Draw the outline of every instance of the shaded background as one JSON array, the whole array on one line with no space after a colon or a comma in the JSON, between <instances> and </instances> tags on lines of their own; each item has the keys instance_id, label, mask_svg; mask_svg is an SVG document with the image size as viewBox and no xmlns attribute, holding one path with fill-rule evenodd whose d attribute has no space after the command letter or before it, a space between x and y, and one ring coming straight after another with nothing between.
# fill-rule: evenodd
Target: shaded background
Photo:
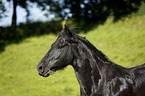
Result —
<instances>
[{"instance_id":1,"label":"shaded background","mask_svg":"<svg viewBox=\"0 0 145 96\"><path fill-rule=\"evenodd\" d=\"M0 2L0 22L6 21L6 24L1 24L0 29L0 92L0 96L39 96L79 96L79 85L77 82L75 75L71 66L69 66L65 69L57 72L53 75L47 78L40 77L36 69L36 66L49 49L52 43L54 42L62 28L62 22L65 20L72 30L82 36L86 36L88 40L100 50L108 56L112 61L125 67L131 67L143 64L145 61L145 39L144 41L145 35L145 0L78 0L16 0L5 0ZM23 22L18 21L20 9L25 10L25 16ZM41 14L43 19L33 20L37 14ZM39 13L36 11L31 12L33 8L37 8L43 12ZM7 15L10 14L9 7L13 10L11 16ZM6 20L6 18L12 18L10 20ZM8 4L11 6L5 6Z\"/></svg>"},{"instance_id":2,"label":"shaded background","mask_svg":"<svg viewBox=\"0 0 145 96\"><path fill-rule=\"evenodd\" d=\"M98 26L98 25L103 24L105 23L108 17L112 16L114 22L117 22L118 20L137 12L142 4L145 0L94 0L46 0L5 0L2 2L1 0L0 14L1 12L0 19L1 21L5 19L9 10L7 10L9 6L5 6L8 2L11 4L12 14L11 20L5 23L10 22L11 24L10 26L0 27L0 38L3 39L16 39L28 37L34 35L40 35L42 34L51 32L56 33L61 30L61 24L63 20L68 20L69 25L77 27L83 32L87 32L91 29ZM18 12L17 12L20 8L25 10L25 14L26 16L23 21L25 21L23 24L23 22L18 24L17 22ZM41 20L37 22L34 22L33 19L34 17L40 14L42 14L47 17L44 18L51 18L49 19L43 19L45 20L49 20L49 22L41 22ZM40 13L31 12L32 8L37 6L43 13ZM30 31L32 30L36 32L34 32ZM47 30L49 27L49 31ZM139 13L142 14L142 12ZM33 14L35 13L35 16ZM55 27L52 26L56 25L55 26ZM41 30L43 31L38 31Z\"/></svg>"}]
</instances>

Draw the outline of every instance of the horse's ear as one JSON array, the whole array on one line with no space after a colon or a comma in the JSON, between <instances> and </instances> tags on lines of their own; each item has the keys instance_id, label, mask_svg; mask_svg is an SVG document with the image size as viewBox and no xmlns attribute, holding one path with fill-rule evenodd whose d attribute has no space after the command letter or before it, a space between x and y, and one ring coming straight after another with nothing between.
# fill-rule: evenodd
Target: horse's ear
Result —
<instances>
[{"instance_id":1,"label":"horse's ear","mask_svg":"<svg viewBox=\"0 0 145 96\"><path fill-rule=\"evenodd\" d=\"M64 27L62 31L61 30L62 34L61 36L64 36L65 40L70 43L77 43L79 42L74 39L75 37L73 35L73 33L72 33L67 25L64 25Z\"/></svg>"},{"instance_id":2,"label":"horse's ear","mask_svg":"<svg viewBox=\"0 0 145 96\"><path fill-rule=\"evenodd\" d=\"M70 31L68 26L66 25L64 25L64 34L70 37L72 37L72 32Z\"/></svg>"}]
</instances>

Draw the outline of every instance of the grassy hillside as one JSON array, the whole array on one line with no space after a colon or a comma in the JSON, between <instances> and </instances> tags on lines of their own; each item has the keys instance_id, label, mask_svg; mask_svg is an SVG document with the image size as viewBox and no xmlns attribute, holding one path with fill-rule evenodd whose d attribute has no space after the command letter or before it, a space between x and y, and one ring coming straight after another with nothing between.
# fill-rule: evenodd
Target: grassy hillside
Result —
<instances>
[{"instance_id":1,"label":"grassy hillside","mask_svg":"<svg viewBox=\"0 0 145 96\"><path fill-rule=\"evenodd\" d=\"M6 47L4 51L0 54L0 78L1 76L0 83L0 96L68 96L70 93L71 95L70 96L77 96L79 93L78 87L75 76L74 75L71 67L69 66L65 71L60 71L53 75L48 78L43 78L39 76L37 70L36 71L36 66L48 50L54 41L56 37L57 36L51 35L43 35L45 36L38 37L34 37L26 39L18 44L13 44ZM67 79L63 79L66 78L68 78ZM66 77L71 77L69 78Z\"/></svg>"},{"instance_id":2,"label":"grassy hillside","mask_svg":"<svg viewBox=\"0 0 145 96\"><path fill-rule=\"evenodd\" d=\"M104 53L113 61L118 64L122 65L126 67L130 67L139 65L143 63L145 63L145 25L145 15L143 16L136 16L129 18L123 19L125 20L120 20L119 22L115 23L112 24L112 20L111 18L107 20L107 22L103 25L90 31L86 36L94 45Z\"/></svg>"},{"instance_id":3,"label":"grassy hillside","mask_svg":"<svg viewBox=\"0 0 145 96\"><path fill-rule=\"evenodd\" d=\"M66 69L59 71L47 78L40 77L36 69L36 66L49 49L52 43L55 41L56 37L55 35L49 34L50 35L45 35L38 37L34 37L28 38L18 43L11 44L5 47L4 52L3 50L0 54L0 96L79 96L79 85L76 80L75 75L71 66L68 66ZM92 30L86 34L79 34L83 36L84 36L100 50L104 53L113 61L118 64L122 65L126 67L130 67L139 65L145 62L145 27L145 15L141 16L137 16L125 19L115 23L112 23L112 19L110 18L104 25L100 25L100 26Z\"/></svg>"}]
</instances>

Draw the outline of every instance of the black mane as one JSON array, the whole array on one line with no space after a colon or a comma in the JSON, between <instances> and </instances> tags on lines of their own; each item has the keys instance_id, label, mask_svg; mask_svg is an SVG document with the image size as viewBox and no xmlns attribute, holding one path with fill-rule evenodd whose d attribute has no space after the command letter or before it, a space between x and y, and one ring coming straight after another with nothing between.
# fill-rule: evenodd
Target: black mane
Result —
<instances>
[{"instance_id":1,"label":"black mane","mask_svg":"<svg viewBox=\"0 0 145 96\"><path fill-rule=\"evenodd\" d=\"M73 32L73 35L79 40L85 44L88 48L92 49L95 54L96 54L98 58L107 63L108 62L109 63L113 63L107 56L100 51L94 46L84 37L82 37L78 35Z\"/></svg>"}]
</instances>

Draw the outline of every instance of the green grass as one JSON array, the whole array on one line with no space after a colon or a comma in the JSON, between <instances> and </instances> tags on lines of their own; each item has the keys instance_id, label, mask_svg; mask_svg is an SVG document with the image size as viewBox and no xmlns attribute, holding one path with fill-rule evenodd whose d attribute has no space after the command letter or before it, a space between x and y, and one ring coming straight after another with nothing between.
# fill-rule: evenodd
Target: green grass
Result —
<instances>
[{"instance_id":1,"label":"green grass","mask_svg":"<svg viewBox=\"0 0 145 96\"><path fill-rule=\"evenodd\" d=\"M56 36L52 35L43 35L45 36L38 37L34 37L26 39L18 44L14 44L10 45L5 48L5 51L0 54L0 78L1 76L0 83L0 96L70 96L78 96L79 94L79 92L78 87L79 87L72 69L72 67L68 66L69 67L64 70L60 71L53 75L48 78L44 78L39 76L37 71L36 66L48 50L56 38Z\"/></svg>"},{"instance_id":2,"label":"green grass","mask_svg":"<svg viewBox=\"0 0 145 96\"><path fill-rule=\"evenodd\" d=\"M69 66L63 70L59 71L47 78L44 78L39 76L37 71L36 66L49 49L51 45L55 40L57 38L55 35L49 34L50 35L45 35L38 37L34 37L28 38L18 43L14 43L6 46L4 50L0 54L0 96L79 96L79 85L76 78L72 67L70 66ZM141 16L136 16L122 20L119 21L115 23L112 23L112 19L110 17L104 25L100 25L100 26L92 30L91 30L86 34L79 34L83 36L84 36L100 50L104 53L113 61L118 64L122 65L126 67L131 67L139 65L145 62L145 15Z\"/></svg>"},{"instance_id":3,"label":"green grass","mask_svg":"<svg viewBox=\"0 0 145 96\"><path fill-rule=\"evenodd\" d=\"M145 15L143 16L135 16L131 18L127 18L116 23L112 24L112 20L111 18L107 20L107 22L103 25L99 26L99 27L94 29L89 32L86 36L94 45L109 57L112 61L125 67L131 67L139 65L145 63L145 26Z\"/></svg>"}]
</instances>

